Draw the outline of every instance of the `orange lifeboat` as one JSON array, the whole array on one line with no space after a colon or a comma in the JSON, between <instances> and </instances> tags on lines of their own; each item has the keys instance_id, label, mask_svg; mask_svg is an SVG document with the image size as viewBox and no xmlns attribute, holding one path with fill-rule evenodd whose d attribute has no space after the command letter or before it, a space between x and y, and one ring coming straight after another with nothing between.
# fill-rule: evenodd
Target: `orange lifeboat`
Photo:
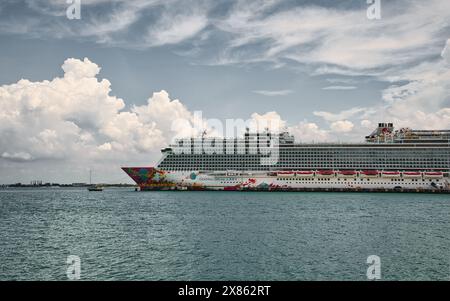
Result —
<instances>
[{"instance_id":1,"label":"orange lifeboat","mask_svg":"<svg viewBox=\"0 0 450 301\"><path fill-rule=\"evenodd\" d=\"M312 171L299 171L295 172L296 176L301 177L312 177L314 176L314 172Z\"/></svg>"},{"instance_id":2,"label":"orange lifeboat","mask_svg":"<svg viewBox=\"0 0 450 301\"><path fill-rule=\"evenodd\" d=\"M420 172L403 172L403 177L406 178L418 178L422 176L422 173Z\"/></svg>"},{"instance_id":3,"label":"orange lifeboat","mask_svg":"<svg viewBox=\"0 0 450 301\"><path fill-rule=\"evenodd\" d=\"M337 173L338 177L356 177L357 173L355 170L342 170Z\"/></svg>"},{"instance_id":4,"label":"orange lifeboat","mask_svg":"<svg viewBox=\"0 0 450 301\"><path fill-rule=\"evenodd\" d=\"M397 178L401 176L401 173L397 171L384 171L380 174L382 174L382 177L391 178Z\"/></svg>"},{"instance_id":5,"label":"orange lifeboat","mask_svg":"<svg viewBox=\"0 0 450 301\"><path fill-rule=\"evenodd\" d=\"M319 177L333 177L335 172L332 170L320 170L315 174Z\"/></svg>"},{"instance_id":6,"label":"orange lifeboat","mask_svg":"<svg viewBox=\"0 0 450 301\"><path fill-rule=\"evenodd\" d=\"M277 171L277 176L280 177L291 177L295 176L295 173L291 171L279 171L278 173Z\"/></svg>"},{"instance_id":7,"label":"orange lifeboat","mask_svg":"<svg viewBox=\"0 0 450 301\"><path fill-rule=\"evenodd\" d=\"M367 177L365 178L372 177L378 177L379 172L376 170L363 170L365 171L361 171L360 175L362 176L360 177Z\"/></svg>"},{"instance_id":8,"label":"orange lifeboat","mask_svg":"<svg viewBox=\"0 0 450 301\"><path fill-rule=\"evenodd\" d=\"M441 172L424 172L424 177L427 178L441 178L443 177L443 173Z\"/></svg>"}]
</instances>

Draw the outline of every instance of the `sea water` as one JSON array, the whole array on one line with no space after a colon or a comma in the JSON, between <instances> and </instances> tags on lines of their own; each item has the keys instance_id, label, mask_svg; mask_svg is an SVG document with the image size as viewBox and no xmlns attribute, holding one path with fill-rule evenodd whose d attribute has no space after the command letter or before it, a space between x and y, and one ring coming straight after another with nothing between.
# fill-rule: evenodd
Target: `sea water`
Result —
<instances>
[{"instance_id":1,"label":"sea water","mask_svg":"<svg viewBox=\"0 0 450 301\"><path fill-rule=\"evenodd\" d=\"M45 188L41 189L22 189L0 189L0 280L64 280L68 278L69 256L79 258L80 280L367 280L368 256L376 254L380 259L381 280L450 280L450 200L448 195L396 193L216 192L199 191L169 192L136 192L132 189L107 189L102 192L89 192L84 189Z\"/></svg>"}]
</instances>

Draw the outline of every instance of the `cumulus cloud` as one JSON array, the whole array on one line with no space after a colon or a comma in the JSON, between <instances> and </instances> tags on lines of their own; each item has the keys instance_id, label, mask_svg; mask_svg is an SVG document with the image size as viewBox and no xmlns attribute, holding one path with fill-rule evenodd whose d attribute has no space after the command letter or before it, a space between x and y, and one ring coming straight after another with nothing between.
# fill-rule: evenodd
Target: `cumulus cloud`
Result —
<instances>
[{"instance_id":1,"label":"cumulus cloud","mask_svg":"<svg viewBox=\"0 0 450 301\"><path fill-rule=\"evenodd\" d=\"M62 66L64 72L64 76L70 78L76 79L87 78L92 78L99 74L101 68L97 64L93 63L86 57L83 61L73 58L68 58Z\"/></svg>"},{"instance_id":2,"label":"cumulus cloud","mask_svg":"<svg viewBox=\"0 0 450 301\"><path fill-rule=\"evenodd\" d=\"M109 162L127 161L138 156L147 156L170 143L173 137L181 137L201 134L204 129L208 129L210 135L219 135L224 133L215 132L206 119L191 111L178 99L172 99L165 90L153 93L146 105L134 105L127 111L123 100L110 94L112 84L106 79L97 79L101 68L86 57L82 60L70 58L63 63L64 76L40 82L34 82L23 79L16 83L0 86L0 152L2 160L17 161L37 161L45 159L72 160L93 160ZM279 131L286 127L286 123L277 112L268 112L263 114L255 113L251 115L248 126L261 130L268 128L272 131Z\"/></svg>"},{"instance_id":3,"label":"cumulus cloud","mask_svg":"<svg viewBox=\"0 0 450 301\"><path fill-rule=\"evenodd\" d=\"M362 127L370 129L373 128L373 125L371 121L366 119L365 119L360 122L360 123Z\"/></svg>"},{"instance_id":4,"label":"cumulus cloud","mask_svg":"<svg viewBox=\"0 0 450 301\"><path fill-rule=\"evenodd\" d=\"M153 93L152 97L148 99L147 105L143 106L133 106L131 110L137 117L138 115L140 121L147 124L152 123L157 124L159 128L168 129L172 129L176 131L182 131L182 128L176 128L173 124L173 120L185 120L191 123L194 123L194 115L177 99L172 100L166 91L163 90L159 92Z\"/></svg>"},{"instance_id":5,"label":"cumulus cloud","mask_svg":"<svg viewBox=\"0 0 450 301\"><path fill-rule=\"evenodd\" d=\"M179 100L171 100L166 91L155 92L145 105L132 107L130 111L124 111L124 101L110 94L110 82L105 79L100 80L96 77L100 71L100 67L86 58L81 60L71 58L66 60L62 66L65 74L50 81L34 82L23 79L14 84L0 86L0 153L3 160L22 161L49 159L65 159L88 158L99 160L124 160L133 156L153 152L169 141L169 137L176 135L177 128L172 128L172 121L177 118L181 119L192 120L193 116Z\"/></svg>"},{"instance_id":6,"label":"cumulus cloud","mask_svg":"<svg viewBox=\"0 0 450 301\"><path fill-rule=\"evenodd\" d=\"M254 130L261 131L265 130L266 128L273 132L279 132L286 128L286 121L282 119L280 115L276 112L275 111L271 111L264 114L253 113L251 116L250 123L250 128Z\"/></svg>"},{"instance_id":7,"label":"cumulus cloud","mask_svg":"<svg viewBox=\"0 0 450 301\"><path fill-rule=\"evenodd\" d=\"M304 142L322 142L330 140L330 136L328 131L319 128L319 126L315 123L303 121L294 126L289 127L289 131L293 134L297 141Z\"/></svg>"},{"instance_id":8,"label":"cumulus cloud","mask_svg":"<svg viewBox=\"0 0 450 301\"><path fill-rule=\"evenodd\" d=\"M340 133L350 132L353 129L354 125L353 123L347 120L341 120L339 121L338 121L331 123L330 127L332 131Z\"/></svg>"}]
</instances>

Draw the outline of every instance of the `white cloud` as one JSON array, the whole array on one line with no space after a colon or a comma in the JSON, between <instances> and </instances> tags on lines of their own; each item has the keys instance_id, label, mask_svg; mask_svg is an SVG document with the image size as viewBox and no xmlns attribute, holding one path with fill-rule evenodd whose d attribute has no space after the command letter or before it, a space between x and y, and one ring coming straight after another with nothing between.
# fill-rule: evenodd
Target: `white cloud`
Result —
<instances>
[{"instance_id":1,"label":"white cloud","mask_svg":"<svg viewBox=\"0 0 450 301\"><path fill-rule=\"evenodd\" d=\"M294 126L289 127L289 131L295 136L296 141L303 142L324 142L330 140L330 136L328 131L319 128L317 124L311 122L303 121Z\"/></svg>"},{"instance_id":2,"label":"white cloud","mask_svg":"<svg viewBox=\"0 0 450 301\"><path fill-rule=\"evenodd\" d=\"M450 108L450 65L445 61L447 53L447 47L442 52L442 59L439 61L427 62L396 73L395 80L402 80L407 82L403 84L392 85L382 91L382 105L378 105L362 108L357 107L344 110L338 113L324 112L314 112L315 115L323 118L329 122L335 122L341 120L347 120L360 123L365 129L371 127L378 122L393 122L396 127L411 127L417 129L446 129L450 128L449 112Z\"/></svg>"},{"instance_id":3,"label":"white cloud","mask_svg":"<svg viewBox=\"0 0 450 301\"><path fill-rule=\"evenodd\" d=\"M82 61L72 58L68 58L62 66L64 72L64 76L70 78L78 79L85 78L92 78L99 74L101 69L97 64L93 63L87 58Z\"/></svg>"},{"instance_id":4,"label":"white cloud","mask_svg":"<svg viewBox=\"0 0 450 301\"><path fill-rule=\"evenodd\" d=\"M353 123L347 120L339 120L341 121L336 121L332 123L331 123L330 127L332 131L340 133L351 132L354 126Z\"/></svg>"},{"instance_id":5,"label":"white cloud","mask_svg":"<svg viewBox=\"0 0 450 301\"><path fill-rule=\"evenodd\" d=\"M355 86L328 86L321 89L324 90L353 90L358 88Z\"/></svg>"},{"instance_id":6,"label":"white cloud","mask_svg":"<svg viewBox=\"0 0 450 301\"><path fill-rule=\"evenodd\" d=\"M251 116L249 127L253 130L263 131L266 128L273 132L279 132L283 130L286 126L286 121L282 119L280 115L276 112L272 111L264 114L253 113Z\"/></svg>"},{"instance_id":7,"label":"white cloud","mask_svg":"<svg viewBox=\"0 0 450 301\"><path fill-rule=\"evenodd\" d=\"M373 125L371 121L369 120L366 119L362 120L360 124L361 124L361 126L366 128L368 129L372 129L373 127Z\"/></svg>"},{"instance_id":8,"label":"white cloud","mask_svg":"<svg viewBox=\"0 0 450 301\"><path fill-rule=\"evenodd\" d=\"M152 26L145 38L147 45L158 46L169 44L176 44L181 42L194 36L204 29L208 22L207 16L200 14L194 14L192 15L183 15L169 16L160 20L159 24Z\"/></svg>"},{"instance_id":9,"label":"white cloud","mask_svg":"<svg viewBox=\"0 0 450 301\"><path fill-rule=\"evenodd\" d=\"M446 113L450 105L450 66L445 61L445 49L443 59L436 62L425 62L419 66L406 70L402 73L398 73L400 78L409 78L408 82L402 85L392 86L383 91L384 108L378 110L378 115L384 115L386 120L394 122L400 126L407 126L417 128L434 129L450 128L450 124Z\"/></svg>"},{"instance_id":10,"label":"white cloud","mask_svg":"<svg viewBox=\"0 0 450 301\"><path fill-rule=\"evenodd\" d=\"M285 96L290 94L294 92L291 90L285 89L287 90L254 90L253 93L254 93L266 96Z\"/></svg>"},{"instance_id":11,"label":"white cloud","mask_svg":"<svg viewBox=\"0 0 450 301\"><path fill-rule=\"evenodd\" d=\"M99 150L104 151L108 151L112 150L112 146L111 143L105 143L99 146L98 147Z\"/></svg>"},{"instance_id":12,"label":"white cloud","mask_svg":"<svg viewBox=\"0 0 450 301\"><path fill-rule=\"evenodd\" d=\"M1 156L2 158L14 161L28 161L32 159L32 156L29 154L25 152L20 152L11 154L7 152L4 152Z\"/></svg>"},{"instance_id":13,"label":"white cloud","mask_svg":"<svg viewBox=\"0 0 450 301\"><path fill-rule=\"evenodd\" d=\"M345 74L357 74L380 73L380 69L404 66L422 61L436 55L440 51L450 15L450 5L449 1L433 0L425 2L418 0L402 0L383 3L382 19L375 21L366 19L366 5L352 9L337 9L331 5L327 7L316 5L282 5L282 0L260 1L230 1L225 5L212 1L156 0L138 0L134 1L118 0L85 0L82 5L89 7L83 13L83 22L75 25L58 19L47 18L51 16L64 17L66 3L55 0L27 1L29 7L39 14L15 19L5 19L0 22L0 32L21 33L34 36L58 38L80 38L121 47L144 48L181 43L192 38L199 40L212 38L222 50L220 54L214 53L216 63L221 64L269 61L279 65L281 60L288 59L317 67L316 73L339 72ZM211 65L211 53L203 58ZM221 10L226 13L220 15L212 13Z\"/></svg>"},{"instance_id":14,"label":"white cloud","mask_svg":"<svg viewBox=\"0 0 450 301\"><path fill-rule=\"evenodd\" d=\"M329 83L333 83L333 84L337 83L350 84L354 84L359 82L353 78L328 78L325 80L329 82Z\"/></svg>"},{"instance_id":15,"label":"white cloud","mask_svg":"<svg viewBox=\"0 0 450 301\"><path fill-rule=\"evenodd\" d=\"M364 108L356 107L346 110L342 111L338 113L334 113L323 111L316 111L312 113L316 116L322 117L325 120L330 122L333 121L337 121L350 118L356 115L360 115L368 109Z\"/></svg>"},{"instance_id":16,"label":"white cloud","mask_svg":"<svg viewBox=\"0 0 450 301\"><path fill-rule=\"evenodd\" d=\"M441 56L445 59L447 63L450 63L450 40L449 38L446 42L446 44L444 48L441 53Z\"/></svg>"},{"instance_id":17,"label":"white cloud","mask_svg":"<svg viewBox=\"0 0 450 301\"><path fill-rule=\"evenodd\" d=\"M169 142L171 137L177 134L171 127L172 119L179 118L192 119L192 114L177 100L171 100L165 91L154 93L146 105L133 107L130 111L124 111L124 103L122 99L110 95L110 82L105 79L99 81L96 77L101 68L86 58L82 61L74 58L65 60L63 66L64 76L49 81L35 82L21 80L14 84L0 86L0 153L5 160L13 160L68 159L125 160L141 154L146 156L151 152L157 151L160 147Z\"/></svg>"},{"instance_id":18,"label":"white cloud","mask_svg":"<svg viewBox=\"0 0 450 301\"><path fill-rule=\"evenodd\" d=\"M179 43L195 36L209 23L206 13L210 4L198 2L179 0L81 0L81 14L82 22L66 22L66 10L69 5L65 1L55 0L26 0L27 6L33 11L29 14L16 13L14 18L1 18L0 23L0 32L22 34L34 37L49 38L71 38L81 40L87 40L111 46L127 48L140 49Z\"/></svg>"},{"instance_id":19,"label":"white cloud","mask_svg":"<svg viewBox=\"0 0 450 301\"><path fill-rule=\"evenodd\" d=\"M255 9L253 4L237 6L227 19L217 23L221 30L231 33L233 38L223 55L231 56L231 61L253 61L257 58L272 61L287 58L303 63L336 66L359 72L377 68L386 68L390 66L403 66L408 63L418 62L425 57L436 54L443 33L442 29L447 26L450 15L450 3L436 0L426 3L420 1L398 1L391 3L383 3L383 18L375 22L366 18L366 6L360 9L346 10L313 6L303 6L268 14L266 9ZM263 45L247 54L242 51L242 45Z\"/></svg>"}]
</instances>

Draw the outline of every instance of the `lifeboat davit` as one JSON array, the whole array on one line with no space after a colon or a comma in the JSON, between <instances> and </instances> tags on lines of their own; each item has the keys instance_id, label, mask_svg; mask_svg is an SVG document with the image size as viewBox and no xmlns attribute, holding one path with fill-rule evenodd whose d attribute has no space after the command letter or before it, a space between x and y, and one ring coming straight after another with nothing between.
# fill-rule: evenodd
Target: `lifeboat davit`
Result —
<instances>
[{"instance_id":1,"label":"lifeboat davit","mask_svg":"<svg viewBox=\"0 0 450 301\"><path fill-rule=\"evenodd\" d=\"M401 173L397 171L383 171L382 173L382 177L391 178L397 178L401 176Z\"/></svg>"},{"instance_id":2,"label":"lifeboat davit","mask_svg":"<svg viewBox=\"0 0 450 301\"><path fill-rule=\"evenodd\" d=\"M420 172L403 172L403 177L406 178L420 178L422 175L422 173Z\"/></svg>"},{"instance_id":3,"label":"lifeboat davit","mask_svg":"<svg viewBox=\"0 0 450 301\"><path fill-rule=\"evenodd\" d=\"M364 170L366 171L361 171L360 176L363 177L378 177L379 172L376 170Z\"/></svg>"},{"instance_id":4,"label":"lifeboat davit","mask_svg":"<svg viewBox=\"0 0 450 301\"><path fill-rule=\"evenodd\" d=\"M441 172L424 172L424 177L427 178L441 178L443 177L443 173Z\"/></svg>"},{"instance_id":5,"label":"lifeboat davit","mask_svg":"<svg viewBox=\"0 0 450 301\"><path fill-rule=\"evenodd\" d=\"M356 177L357 173L355 170L342 170L337 173L338 177Z\"/></svg>"},{"instance_id":6,"label":"lifeboat davit","mask_svg":"<svg viewBox=\"0 0 450 301\"><path fill-rule=\"evenodd\" d=\"M334 171L332 170L320 170L315 174L319 177L333 177L334 175Z\"/></svg>"},{"instance_id":7,"label":"lifeboat davit","mask_svg":"<svg viewBox=\"0 0 450 301\"><path fill-rule=\"evenodd\" d=\"M277 176L280 177L292 177L296 174L294 172L290 171L279 171L278 173L277 171Z\"/></svg>"},{"instance_id":8,"label":"lifeboat davit","mask_svg":"<svg viewBox=\"0 0 450 301\"><path fill-rule=\"evenodd\" d=\"M312 177L314 176L314 172L312 171L299 171L295 172L296 176L301 177Z\"/></svg>"}]
</instances>

